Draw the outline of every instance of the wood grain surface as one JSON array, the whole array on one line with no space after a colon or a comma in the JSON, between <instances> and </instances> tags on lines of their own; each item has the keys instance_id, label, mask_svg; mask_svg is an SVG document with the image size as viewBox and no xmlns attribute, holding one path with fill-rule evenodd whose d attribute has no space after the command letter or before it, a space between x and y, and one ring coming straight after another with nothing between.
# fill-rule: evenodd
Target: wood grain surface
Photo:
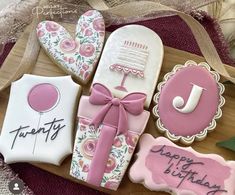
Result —
<instances>
[{"instance_id":1,"label":"wood grain surface","mask_svg":"<svg viewBox=\"0 0 235 195\"><path fill-rule=\"evenodd\" d=\"M204 153L216 153L228 160L235 160L235 153L225 149L216 147L215 142L227 139L235 135L235 85L225 81L225 87L226 89L224 95L226 102L225 106L222 108L223 112L222 118L217 121L217 126L214 132L210 133L204 141L193 143L192 147L199 152ZM131 183L128 177L127 171L121 183L119 188L116 192L94 187L75 179L69 175L69 171L71 159L71 154L62 164L61 166L57 166L46 164L32 164L42 169L71 180L108 193L108 194L129 195L149 195L153 194L158 195L166 195L162 192L152 192L142 186L144 185ZM199 56L168 47L164 47L165 52L163 66L159 80L160 82L164 74L172 69L175 64L183 64L190 59L199 62L204 61L204 58ZM23 56L29 34L29 30L28 29L18 41L5 61L3 66L6 78L9 77L19 64ZM36 64L32 64L33 74L44 76L59 76L66 74L61 70L49 59L41 48ZM9 87L0 93L0 129L2 126L7 106L9 95ZM145 132L150 133L155 137L160 136L160 134L154 124L153 116L151 116ZM91 81L85 86L83 86L83 94L88 94L91 82ZM66 24L61 24L71 31L73 33L75 28L74 25ZM235 68L226 66L227 70L235 77ZM151 105L150 112L153 106ZM133 163L134 157L131 163Z\"/></svg>"}]
</instances>

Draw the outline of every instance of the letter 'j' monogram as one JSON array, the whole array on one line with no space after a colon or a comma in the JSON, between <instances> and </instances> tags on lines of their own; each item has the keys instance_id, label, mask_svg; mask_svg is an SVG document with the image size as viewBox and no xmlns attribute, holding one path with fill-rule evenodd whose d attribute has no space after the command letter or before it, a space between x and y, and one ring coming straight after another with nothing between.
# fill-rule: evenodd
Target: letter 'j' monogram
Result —
<instances>
[{"instance_id":1,"label":"letter 'j' monogram","mask_svg":"<svg viewBox=\"0 0 235 195\"><path fill-rule=\"evenodd\" d=\"M192 84L193 86L189 97L188 100L183 108L179 108L182 107L184 104L184 99L182 97L178 96L176 96L173 100L172 104L174 108L178 111L182 113L190 113L194 111L198 104L204 89L204 88L201 87L195 84Z\"/></svg>"}]
</instances>

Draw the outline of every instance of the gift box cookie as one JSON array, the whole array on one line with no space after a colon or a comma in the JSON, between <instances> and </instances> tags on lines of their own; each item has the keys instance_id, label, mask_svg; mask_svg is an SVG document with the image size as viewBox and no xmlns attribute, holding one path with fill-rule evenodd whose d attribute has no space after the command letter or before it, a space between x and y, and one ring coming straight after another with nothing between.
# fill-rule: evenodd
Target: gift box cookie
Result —
<instances>
[{"instance_id":1,"label":"gift box cookie","mask_svg":"<svg viewBox=\"0 0 235 195\"><path fill-rule=\"evenodd\" d=\"M25 74L21 79L12 83L9 101L0 137L0 151L4 156L4 161L7 163L22 162L43 162L58 165L61 163L66 156L72 153L72 134L74 127L76 108L76 104L81 87L72 81L71 76L55 77L45 77Z\"/></svg>"},{"instance_id":2,"label":"gift box cookie","mask_svg":"<svg viewBox=\"0 0 235 195\"><path fill-rule=\"evenodd\" d=\"M147 94L145 105L146 109L150 104L156 85L160 71L162 63L163 57L163 45L161 40L159 36L153 31L143 26L139 25L126 25L126 26L119 28L113 32L111 34L107 40L100 59L95 76L94 77L93 83L100 83L106 85L116 97L121 98L129 93L134 92L141 92Z\"/></svg>"},{"instance_id":3,"label":"gift box cookie","mask_svg":"<svg viewBox=\"0 0 235 195\"><path fill-rule=\"evenodd\" d=\"M143 110L143 108L146 96L142 93L133 93L129 94L122 99L114 98L108 88L107 88L101 84L95 83L92 88L91 96L82 96L79 104L78 113L78 123L71 166L70 173L73 177L84 181L96 186L101 186L109 189L116 190L120 183L132 156L139 137L143 133L149 117L149 112Z\"/></svg>"}]
</instances>

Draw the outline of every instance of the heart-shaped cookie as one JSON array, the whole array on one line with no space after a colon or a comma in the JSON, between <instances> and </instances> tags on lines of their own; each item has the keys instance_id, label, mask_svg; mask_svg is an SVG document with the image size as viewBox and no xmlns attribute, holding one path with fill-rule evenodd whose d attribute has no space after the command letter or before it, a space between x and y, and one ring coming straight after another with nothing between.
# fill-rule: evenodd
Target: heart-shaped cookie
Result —
<instances>
[{"instance_id":1,"label":"heart-shaped cookie","mask_svg":"<svg viewBox=\"0 0 235 195\"><path fill-rule=\"evenodd\" d=\"M104 20L102 16L98 11L94 10L89 10L80 17L76 27L75 38L73 38L65 28L57 23L52 21L44 21L39 23L37 27L37 35L40 43L50 58L61 68L66 72L71 75L77 80L84 84L88 82L92 74L95 69L97 62L101 53L104 42L105 31L105 27Z\"/></svg>"}]
</instances>

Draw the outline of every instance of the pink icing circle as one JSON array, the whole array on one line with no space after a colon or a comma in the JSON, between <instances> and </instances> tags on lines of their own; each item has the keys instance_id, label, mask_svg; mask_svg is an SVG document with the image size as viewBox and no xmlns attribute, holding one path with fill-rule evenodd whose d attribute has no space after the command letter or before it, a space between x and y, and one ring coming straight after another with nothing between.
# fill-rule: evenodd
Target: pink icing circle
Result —
<instances>
[{"instance_id":1,"label":"pink icing circle","mask_svg":"<svg viewBox=\"0 0 235 195\"><path fill-rule=\"evenodd\" d=\"M97 143L97 141L98 140L94 139L90 138L92 139L87 139L84 143L82 147L82 150L85 154L86 155L89 157L93 157L96 147Z\"/></svg>"},{"instance_id":2,"label":"pink icing circle","mask_svg":"<svg viewBox=\"0 0 235 195\"><path fill-rule=\"evenodd\" d=\"M71 52L75 51L78 46L78 44L73 39L69 38L64 38L66 39L61 40L60 45L61 50L65 52Z\"/></svg>"},{"instance_id":3,"label":"pink icing circle","mask_svg":"<svg viewBox=\"0 0 235 195\"><path fill-rule=\"evenodd\" d=\"M28 102L31 108L36 111L40 113L46 112L54 108L58 102L59 97L59 93L57 88L54 86L48 83L44 83L35 86L31 89L28 95Z\"/></svg>"},{"instance_id":4,"label":"pink icing circle","mask_svg":"<svg viewBox=\"0 0 235 195\"><path fill-rule=\"evenodd\" d=\"M199 133L207 127L208 127L216 113L219 103L219 91L217 83L209 71L202 67L193 65L194 66L189 66L177 71L166 83L163 87L160 94L158 106L159 114L160 119L165 128L171 133L175 135L182 136L191 136ZM192 89L192 83L204 88L202 95L197 106L193 112L187 114L178 112L172 105L173 100L176 96L180 96L184 99L186 104Z\"/></svg>"}]
</instances>

